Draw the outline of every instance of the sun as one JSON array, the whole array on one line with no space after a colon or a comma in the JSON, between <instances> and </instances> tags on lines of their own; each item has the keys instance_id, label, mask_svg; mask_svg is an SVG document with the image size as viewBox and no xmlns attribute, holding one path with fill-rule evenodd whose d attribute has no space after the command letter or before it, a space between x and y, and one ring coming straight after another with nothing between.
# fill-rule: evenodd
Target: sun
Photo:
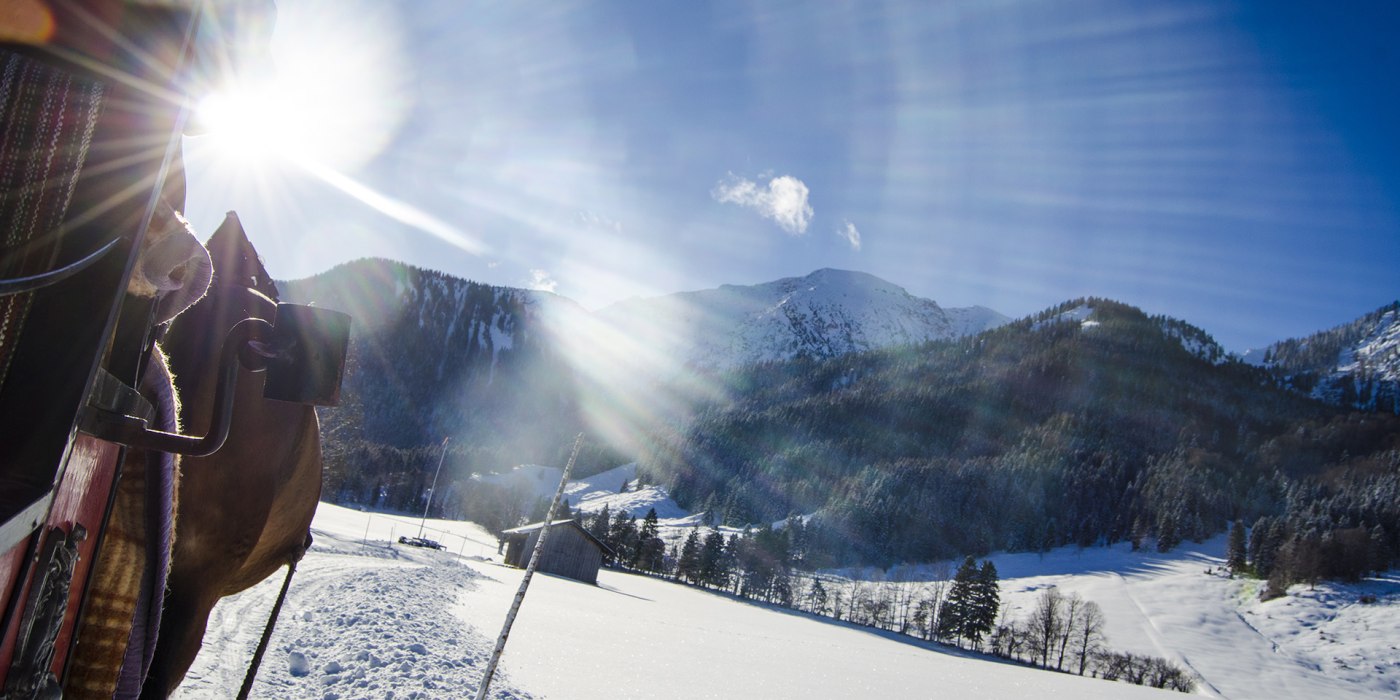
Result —
<instances>
[{"instance_id":1,"label":"sun","mask_svg":"<svg viewBox=\"0 0 1400 700\"><path fill-rule=\"evenodd\" d=\"M409 86L413 83L402 32L392 11L368 0L307 0L280 8L271 42L258 61L241 64L235 52L215 63L234 67L211 77L205 96L195 104L192 132L206 136L209 150L221 165L253 166L254 171L281 164L311 164L349 174L369 162L394 138L410 107Z\"/></svg>"},{"instance_id":2,"label":"sun","mask_svg":"<svg viewBox=\"0 0 1400 700\"><path fill-rule=\"evenodd\" d=\"M281 156L296 157L298 148L300 127L296 109L281 108L269 89L243 89L215 92L205 97L196 107L194 117L197 130L205 132L222 158L247 164L256 163Z\"/></svg>"}]
</instances>

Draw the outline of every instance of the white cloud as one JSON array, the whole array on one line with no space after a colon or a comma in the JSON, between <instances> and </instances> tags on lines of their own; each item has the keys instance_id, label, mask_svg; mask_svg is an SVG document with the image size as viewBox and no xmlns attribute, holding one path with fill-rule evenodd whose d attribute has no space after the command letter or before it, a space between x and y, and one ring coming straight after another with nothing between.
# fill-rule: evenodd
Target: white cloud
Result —
<instances>
[{"instance_id":1,"label":"white cloud","mask_svg":"<svg viewBox=\"0 0 1400 700\"><path fill-rule=\"evenodd\" d=\"M551 277L550 273L542 269L530 269L530 278L525 283L527 288L533 290L555 293L558 287L558 282Z\"/></svg>"},{"instance_id":2,"label":"white cloud","mask_svg":"<svg viewBox=\"0 0 1400 700\"><path fill-rule=\"evenodd\" d=\"M837 229L836 233L847 241L853 250L857 251L861 251L862 241L861 234L852 221L845 220L840 228Z\"/></svg>"},{"instance_id":3,"label":"white cloud","mask_svg":"<svg viewBox=\"0 0 1400 700\"><path fill-rule=\"evenodd\" d=\"M772 220L791 234L800 235L805 233L814 213L808 201L809 189L802 181L789 175L778 176L769 180L766 185L736 176L731 173L716 185L712 193L715 200L724 203L733 203L753 209L763 216Z\"/></svg>"}]
</instances>

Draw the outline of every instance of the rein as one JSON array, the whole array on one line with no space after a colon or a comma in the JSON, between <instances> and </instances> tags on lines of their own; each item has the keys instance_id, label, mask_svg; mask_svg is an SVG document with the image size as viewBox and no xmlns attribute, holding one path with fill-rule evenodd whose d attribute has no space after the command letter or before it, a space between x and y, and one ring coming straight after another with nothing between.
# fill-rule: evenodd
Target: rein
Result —
<instances>
[{"instance_id":1,"label":"rein","mask_svg":"<svg viewBox=\"0 0 1400 700\"><path fill-rule=\"evenodd\" d=\"M251 660L242 685L237 696L237 700L247 700L256 676L273 632L282 607L288 592L292 578L295 573L298 562L305 549L301 553L287 562L287 573L280 591L273 607L258 645ZM307 549L310 543L310 535L308 534Z\"/></svg>"}]
</instances>

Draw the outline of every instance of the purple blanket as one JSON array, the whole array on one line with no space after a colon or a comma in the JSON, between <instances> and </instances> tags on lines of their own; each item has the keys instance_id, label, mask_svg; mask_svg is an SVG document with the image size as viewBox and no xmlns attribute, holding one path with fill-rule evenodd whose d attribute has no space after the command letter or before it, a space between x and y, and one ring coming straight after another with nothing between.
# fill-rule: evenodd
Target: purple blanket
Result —
<instances>
[{"instance_id":1,"label":"purple blanket","mask_svg":"<svg viewBox=\"0 0 1400 700\"><path fill-rule=\"evenodd\" d=\"M147 554L140 592L132 623L131 633L114 697L122 700L138 698L153 657L161 619L163 599L170 567L170 554L173 541L174 515L178 468L177 456L160 452L147 452L146 514L147 518ZM173 433L178 430L178 408L171 376L161 355L152 353L142 383L142 393L155 403L156 413L153 428Z\"/></svg>"}]
</instances>

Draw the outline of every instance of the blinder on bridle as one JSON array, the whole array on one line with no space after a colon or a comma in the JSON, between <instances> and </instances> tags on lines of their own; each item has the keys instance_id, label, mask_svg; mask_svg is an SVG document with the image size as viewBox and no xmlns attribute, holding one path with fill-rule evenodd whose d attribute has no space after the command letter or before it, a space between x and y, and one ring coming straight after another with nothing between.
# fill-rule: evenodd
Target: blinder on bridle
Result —
<instances>
[{"instance_id":1,"label":"blinder on bridle","mask_svg":"<svg viewBox=\"0 0 1400 700\"><path fill-rule=\"evenodd\" d=\"M209 433L201 438L150 429L147 419L115 405L88 404L84 412L81 429L102 439L134 447L193 456L204 456L215 453L227 439L232 417L234 392L239 368L266 373L263 395L266 399L321 406L338 405L348 345L350 316L341 312L299 304L276 303L272 322L259 318L244 318L231 328L223 343ZM267 304L273 303L259 294L253 293Z\"/></svg>"},{"instance_id":2,"label":"blinder on bridle","mask_svg":"<svg viewBox=\"0 0 1400 700\"><path fill-rule=\"evenodd\" d=\"M351 316L345 313L306 305L279 303L269 345L275 349L276 355L267 359L263 397L275 400L321 406L334 406L339 403L341 383L346 360Z\"/></svg>"}]
</instances>

